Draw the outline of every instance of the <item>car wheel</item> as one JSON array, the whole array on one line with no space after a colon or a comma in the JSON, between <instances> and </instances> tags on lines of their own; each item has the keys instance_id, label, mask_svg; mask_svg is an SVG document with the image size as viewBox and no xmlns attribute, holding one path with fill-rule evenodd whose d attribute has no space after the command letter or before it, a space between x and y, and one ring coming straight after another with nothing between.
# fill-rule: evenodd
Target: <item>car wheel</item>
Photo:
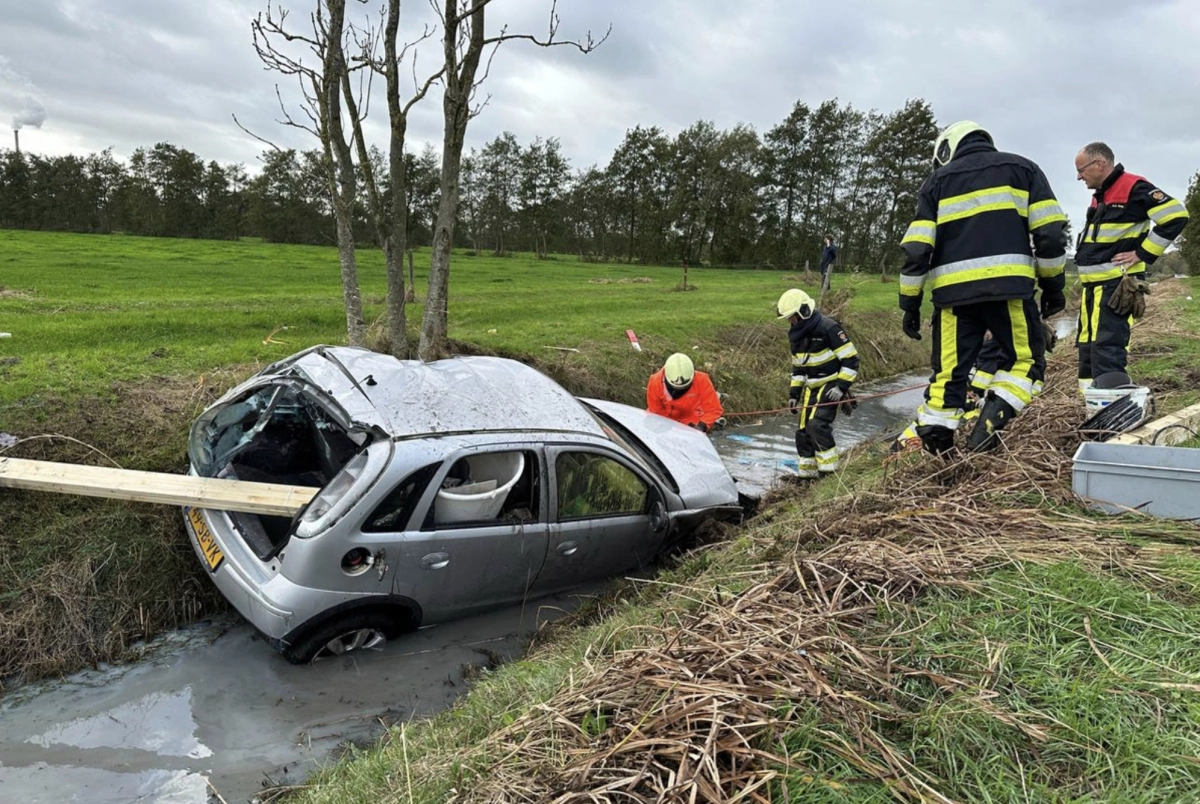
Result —
<instances>
[{"instance_id":1,"label":"car wheel","mask_svg":"<svg viewBox=\"0 0 1200 804\"><path fill-rule=\"evenodd\" d=\"M391 619L380 613L351 614L318 627L283 650L285 658L293 664L309 664L347 654L354 651L380 648L388 640L388 634L396 632L396 625Z\"/></svg>"}]
</instances>

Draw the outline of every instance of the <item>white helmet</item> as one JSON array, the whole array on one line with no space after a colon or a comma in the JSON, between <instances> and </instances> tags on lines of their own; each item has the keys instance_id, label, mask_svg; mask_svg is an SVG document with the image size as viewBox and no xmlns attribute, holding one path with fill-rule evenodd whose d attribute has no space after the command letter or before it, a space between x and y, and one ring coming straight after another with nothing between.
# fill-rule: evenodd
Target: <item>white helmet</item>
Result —
<instances>
[{"instance_id":1,"label":"white helmet","mask_svg":"<svg viewBox=\"0 0 1200 804\"><path fill-rule=\"evenodd\" d=\"M694 362L684 353L674 353L666 361L664 367L664 377L667 384L676 390L685 389L691 385L694 377Z\"/></svg>"},{"instance_id":2,"label":"white helmet","mask_svg":"<svg viewBox=\"0 0 1200 804\"><path fill-rule=\"evenodd\" d=\"M976 122L968 120L964 120L953 123L942 131L935 142L934 155L934 162L935 168L945 165L951 161L962 139L973 132L980 132L987 138L988 142L994 144L991 135Z\"/></svg>"},{"instance_id":3,"label":"white helmet","mask_svg":"<svg viewBox=\"0 0 1200 804\"><path fill-rule=\"evenodd\" d=\"M789 318L793 313L806 320L811 317L816 308L815 301L805 292L798 289L789 289L782 294L777 303L776 308L779 319Z\"/></svg>"}]
</instances>

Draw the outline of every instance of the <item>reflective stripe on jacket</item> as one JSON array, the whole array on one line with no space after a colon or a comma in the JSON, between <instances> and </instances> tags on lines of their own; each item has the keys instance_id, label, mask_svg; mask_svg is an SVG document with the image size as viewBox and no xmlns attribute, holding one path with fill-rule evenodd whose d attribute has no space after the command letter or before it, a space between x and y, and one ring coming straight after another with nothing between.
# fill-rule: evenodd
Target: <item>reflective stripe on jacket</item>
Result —
<instances>
[{"instance_id":1,"label":"reflective stripe on jacket","mask_svg":"<svg viewBox=\"0 0 1200 804\"><path fill-rule=\"evenodd\" d=\"M671 397L664 378L664 369L660 369L649 378L646 393L647 407L649 411L688 425L703 421L710 429L723 414L723 408L710 377L707 373L699 371L695 372L691 386L677 400Z\"/></svg>"},{"instance_id":2,"label":"reflective stripe on jacket","mask_svg":"<svg viewBox=\"0 0 1200 804\"><path fill-rule=\"evenodd\" d=\"M814 320L803 320L789 330L789 340L792 359L791 387L809 387L820 386L832 381L839 381L846 390L857 378L859 360L856 348L841 325L835 320L818 312L813 312Z\"/></svg>"},{"instance_id":3,"label":"reflective stripe on jacket","mask_svg":"<svg viewBox=\"0 0 1200 804\"><path fill-rule=\"evenodd\" d=\"M1127 172L1119 163L1094 194L1087 212L1086 223L1078 238L1075 259L1081 282L1091 284L1118 278L1124 273L1143 274L1147 264L1152 264L1182 232L1188 221L1188 213L1183 204L1157 188L1143 177ZM1124 269L1111 261L1117 254L1135 250L1140 260Z\"/></svg>"},{"instance_id":4,"label":"reflective stripe on jacket","mask_svg":"<svg viewBox=\"0 0 1200 804\"><path fill-rule=\"evenodd\" d=\"M907 256L900 277L900 308L906 310L919 309L926 283L931 287L933 306L940 308L985 301L1032 298L1036 285L1045 290L1062 290L1065 284L1066 218L1039 166L1019 155L997 151L982 135L967 135L951 162L935 170L922 186L918 195L917 215L900 242Z\"/></svg>"}]
</instances>

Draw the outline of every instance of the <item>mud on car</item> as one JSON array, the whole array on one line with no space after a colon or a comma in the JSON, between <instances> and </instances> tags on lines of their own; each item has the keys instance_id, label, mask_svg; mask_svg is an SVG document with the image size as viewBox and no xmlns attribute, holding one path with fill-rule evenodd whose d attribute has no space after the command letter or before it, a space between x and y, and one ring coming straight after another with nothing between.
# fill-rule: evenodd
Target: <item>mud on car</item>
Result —
<instances>
[{"instance_id":1,"label":"mud on car","mask_svg":"<svg viewBox=\"0 0 1200 804\"><path fill-rule=\"evenodd\" d=\"M184 517L196 555L230 603L290 661L300 663L378 645L410 629L558 591L641 566L709 520L737 520L742 512L734 483L704 433L618 402L576 398L541 372L515 361L491 357L459 357L427 363L406 361L358 348L317 346L269 366L227 393L199 416L191 429L188 450L193 475L306 486L318 491L294 518L187 507Z\"/></svg>"}]
</instances>

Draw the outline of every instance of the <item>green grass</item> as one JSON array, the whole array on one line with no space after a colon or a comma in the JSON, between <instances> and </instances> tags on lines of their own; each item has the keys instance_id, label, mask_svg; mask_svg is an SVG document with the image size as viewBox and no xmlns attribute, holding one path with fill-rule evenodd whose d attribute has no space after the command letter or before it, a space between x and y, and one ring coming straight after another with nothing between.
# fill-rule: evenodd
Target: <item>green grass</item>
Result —
<instances>
[{"instance_id":1,"label":"green grass","mask_svg":"<svg viewBox=\"0 0 1200 804\"><path fill-rule=\"evenodd\" d=\"M196 376L229 366L265 364L316 343L345 343L345 320L335 249L264 244L0 231L0 275L6 294L0 297L0 326L13 337L0 341L0 359L14 355L20 362L0 367L0 406L48 393L71 397L89 396L112 382L138 382L154 376ZM465 349L521 357L558 370L559 379L583 383L616 372L613 379L650 375L672 351L685 351L737 386L759 378L738 375L746 351L770 347L782 387L786 361L786 329L770 312L781 291L796 283L779 272L691 269L688 281L696 290L679 292L680 269L585 263L566 257L540 261L527 256L499 258L457 253L451 268L449 335ZM905 351L895 312L895 283L838 275L834 287L852 289L853 303L844 323L854 336L859 315L885 310L897 320L887 337L897 339L907 365L920 360L923 350ZM360 285L368 324L380 320L386 291L381 252L365 249L358 252ZM428 251L416 255L417 303L408 307L411 340L416 341L428 268ZM624 334L627 329L636 331L644 351L633 352ZM622 384L613 388L629 402L641 393Z\"/></svg>"},{"instance_id":2,"label":"green grass","mask_svg":"<svg viewBox=\"0 0 1200 804\"><path fill-rule=\"evenodd\" d=\"M893 662L958 682L951 688L934 686L929 675L913 676L900 690L909 704L877 728L931 781L932 787L953 800L989 802L1193 802L1200 779L1200 736L1195 725L1200 714L1200 656L1194 637L1200 630L1200 607L1195 598L1180 600L1121 578L1095 574L1070 563L1046 566L1023 566L978 579L970 593L940 587L903 612L885 612L859 642L889 650ZM785 736L792 757L808 770L789 775L791 791L804 790L805 802L886 802L888 792L876 780L864 781L860 770L825 752L806 728ZM1194 586L1200 579L1200 560L1190 556L1177 559L1169 572Z\"/></svg>"}]
</instances>

